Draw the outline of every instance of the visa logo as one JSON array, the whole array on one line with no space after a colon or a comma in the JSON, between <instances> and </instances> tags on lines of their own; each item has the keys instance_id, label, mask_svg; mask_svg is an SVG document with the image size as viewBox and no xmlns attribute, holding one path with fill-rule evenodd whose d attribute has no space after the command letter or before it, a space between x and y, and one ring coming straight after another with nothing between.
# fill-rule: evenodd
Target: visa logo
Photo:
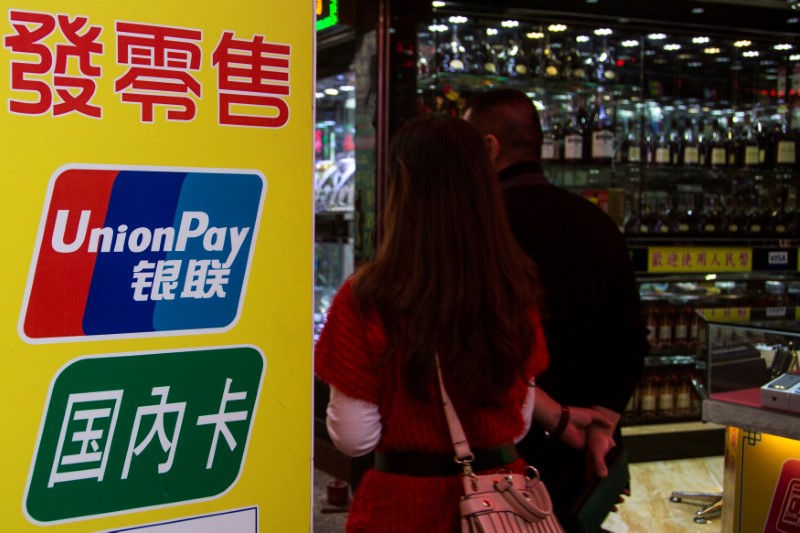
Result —
<instances>
[{"instance_id":1,"label":"visa logo","mask_svg":"<svg viewBox=\"0 0 800 533\"><path fill-rule=\"evenodd\" d=\"M266 179L256 171L75 166L60 168L52 178L40 228L20 320L20 335L30 342L45 342L57 339L85 341L87 337L142 336L219 331L229 329L237 320L241 309L266 190Z\"/></svg>"}]
</instances>

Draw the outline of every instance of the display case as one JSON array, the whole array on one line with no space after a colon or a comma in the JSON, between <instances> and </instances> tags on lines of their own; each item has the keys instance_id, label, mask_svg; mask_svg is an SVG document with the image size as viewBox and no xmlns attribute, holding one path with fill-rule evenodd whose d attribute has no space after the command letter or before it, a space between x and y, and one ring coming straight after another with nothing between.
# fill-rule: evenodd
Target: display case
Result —
<instances>
[{"instance_id":1,"label":"display case","mask_svg":"<svg viewBox=\"0 0 800 533\"><path fill-rule=\"evenodd\" d=\"M416 111L460 115L472 94L496 87L515 87L529 94L540 112L544 137L541 156L549 181L584 196L602 207L626 235L636 271L652 349L642 381L623 416L626 426L700 420L701 401L692 383L705 379L697 309L714 307L728 313L755 312L761 308L792 308L800 305L800 276L798 272L798 193L800 174L800 39L790 22L789 6L778 6L766 15L752 7L753 18L787 14L770 34L753 24L740 28L725 24L740 20L741 7L726 6L728 17L705 17L702 24L655 18L623 8L614 14L571 12L567 2L559 9L543 7L489 8L482 3L433 2L430 18L417 23ZM708 4L697 2L679 6L693 9L698 23ZM677 17L678 5L663 12Z\"/></svg>"},{"instance_id":2,"label":"display case","mask_svg":"<svg viewBox=\"0 0 800 533\"><path fill-rule=\"evenodd\" d=\"M739 532L762 531L796 531L800 522L800 492L797 487L800 465L800 406L796 401L795 385L800 382L798 371L798 350L800 339L800 309L755 308L737 312L715 309L701 311L708 396L703 403L703 420L726 426L723 496L722 530Z\"/></svg>"},{"instance_id":3,"label":"display case","mask_svg":"<svg viewBox=\"0 0 800 533\"><path fill-rule=\"evenodd\" d=\"M350 70L317 80L316 94L315 149L315 194L314 309L315 339L321 329L330 303L338 288L354 269L355 169L355 74Z\"/></svg>"}]
</instances>

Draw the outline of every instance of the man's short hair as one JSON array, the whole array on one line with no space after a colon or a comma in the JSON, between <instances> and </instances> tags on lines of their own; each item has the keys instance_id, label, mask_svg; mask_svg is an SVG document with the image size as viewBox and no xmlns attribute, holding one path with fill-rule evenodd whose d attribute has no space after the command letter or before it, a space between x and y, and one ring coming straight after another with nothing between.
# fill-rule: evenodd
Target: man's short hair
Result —
<instances>
[{"instance_id":1,"label":"man's short hair","mask_svg":"<svg viewBox=\"0 0 800 533\"><path fill-rule=\"evenodd\" d=\"M542 141L542 131L538 113L531 99L523 92L515 89L501 88L479 93L468 102L469 119L483 135L493 134L499 141L504 152L513 159L539 159Z\"/></svg>"}]
</instances>

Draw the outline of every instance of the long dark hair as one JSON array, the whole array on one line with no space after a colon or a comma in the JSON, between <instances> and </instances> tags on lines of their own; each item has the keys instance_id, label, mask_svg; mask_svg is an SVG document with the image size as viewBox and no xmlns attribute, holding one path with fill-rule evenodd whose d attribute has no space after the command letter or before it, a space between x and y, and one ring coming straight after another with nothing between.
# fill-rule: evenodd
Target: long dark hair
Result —
<instances>
[{"instance_id":1,"label":"long dark hair","mask_svg":"<svg viewBox=\"0 0 800 533\"><path fill-rule=\"evenodd\" d=\"M384 322L390 343L390 356L403 355L404 383L416 396L426 399L435 368L434 355L438 352L445 375L457 381L464 397L496 403L506 389L521 376L535 340L529 313L540 304L534 264L520 249L508 225L498 181L491 164L483 137L465 120L435 114L410 121L396 132L390 148L387 203L384 215L385 234L374 261L357 270L353 284L355 299L364 309L374 306Z\"/></svg>"}]
</instances>

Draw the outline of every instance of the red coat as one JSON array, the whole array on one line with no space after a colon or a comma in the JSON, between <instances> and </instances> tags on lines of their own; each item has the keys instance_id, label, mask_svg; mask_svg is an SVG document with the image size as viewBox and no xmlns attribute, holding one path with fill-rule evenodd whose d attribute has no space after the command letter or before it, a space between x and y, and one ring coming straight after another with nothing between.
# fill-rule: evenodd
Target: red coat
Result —
<instances>
[{"instance_id":1,"label":"red coat","mask_svg":"<svg viewBox=\"0 0 800 533\"><path fill-rule=\"evenodd\" d=\"M324 381L333 385L345 394L378 405L383 430L377 450L447 452L453 451L442 406L439 402L423 402L413 397L401 384L399 358L393 357L382 363L387 351L387 338L380 319L374 314L366 317L357 312L352 296L350 281L341 287L330 309L325 327L315 347L315 373ZM460 476L420 478L368 470L354 497L347 524L347 532L453 532L459 530L458 502L462 492ZM527 382L546 367L548 357L543 333L537 316L532 316L536 326L535 349L528 361L528 376L522 376L510 391L501 409L459 409L457 385L445 382L472 448L493 448L512 441L524 429L521 409L527 393ZM522 471L524 464L520 460L511 467L516 471Z\"/></svg>"}]
</instances>

